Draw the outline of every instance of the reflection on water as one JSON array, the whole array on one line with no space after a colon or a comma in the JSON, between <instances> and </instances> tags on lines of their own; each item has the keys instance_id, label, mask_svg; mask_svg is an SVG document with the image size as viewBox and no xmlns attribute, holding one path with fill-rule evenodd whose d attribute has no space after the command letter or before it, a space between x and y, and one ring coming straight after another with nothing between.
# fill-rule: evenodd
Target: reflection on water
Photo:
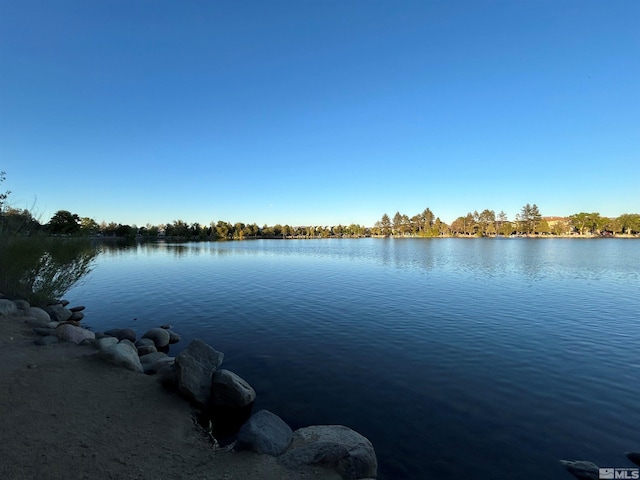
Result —
<instances>
[{"instance_id":1,"label":"reflection on water","mask_svg":"<svg viewBox=\"0 0 640 480\"><path fill-rule=\"evenodd\" d=\"M619 240L503 239L420 239L278 240L185 244L143 244L106 250L86 284L72 291L73 300L87 305L87 321L96 330L119 326L139 331L168 321L185 339L172 354L198 336L225 353L225 365L250 381L258 393L256 408L269 408L295 427L316 423L346 423L372 440L379 456L381 479L424 478L451 479L565 479L568 475L556 461L560 458L586 458L603 465L622 466L624 451L638 447L640 376L638 317L640 310L640 242Z\"/></svg>"}]
</instances>

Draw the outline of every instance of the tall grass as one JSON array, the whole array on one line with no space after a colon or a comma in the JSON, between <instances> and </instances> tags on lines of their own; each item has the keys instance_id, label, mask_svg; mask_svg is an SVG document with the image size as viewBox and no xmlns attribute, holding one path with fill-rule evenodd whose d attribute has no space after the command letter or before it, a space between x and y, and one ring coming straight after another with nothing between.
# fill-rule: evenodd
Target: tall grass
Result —
<instances>
[{"instance_id":1,"label":"tall grass","mask_svg":"<svg viewBox=\"0 0 640 480\"><path fill-rule=\"evenodd\" d=\"M0 294L12 298L22 298L35 305L42 305L60 298L93 268L94 261L99 252L98 248L92 244L89 238L65 238L42 235L25 236L13 235L0 231Z\"/></svg>"}]
</instances>

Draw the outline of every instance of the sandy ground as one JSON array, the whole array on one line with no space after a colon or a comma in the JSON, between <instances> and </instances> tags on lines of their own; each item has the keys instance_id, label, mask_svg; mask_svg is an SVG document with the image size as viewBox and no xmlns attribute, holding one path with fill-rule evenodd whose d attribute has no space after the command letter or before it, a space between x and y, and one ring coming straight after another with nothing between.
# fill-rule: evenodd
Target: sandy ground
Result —
<instances>
[{"instance_id":1,"label":"sandy ground","mask_svg":"<svg viewBox=\"0 0 640 480\"><path fill-rule=\"evenodd\" d=\"M96 357L93 347L68 344L36 347L31 329L18 317L0 317L0 479L188 479L262 479L266 480L307 479L339 479L338 475L320 468L294 472L278 465L273 457L246 452L231 452L213 447L204 433L193 424L190 405L176 394L166 391L154 377L138 374L104 362Z\"/></svg>"}]
</instances>

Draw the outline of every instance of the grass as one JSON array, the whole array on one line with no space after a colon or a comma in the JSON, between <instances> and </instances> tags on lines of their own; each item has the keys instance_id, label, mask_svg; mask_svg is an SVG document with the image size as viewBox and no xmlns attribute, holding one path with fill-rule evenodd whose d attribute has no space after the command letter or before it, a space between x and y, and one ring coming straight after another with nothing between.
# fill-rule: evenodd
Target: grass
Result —
<instances>
[{"instance_id":1,"label":"grass","mask_svg":"<svg viewBox=\"0 0 640 480\"><path fill-rule=\"evenodd\" d=\"M94 261L100 250L92 244L90 239L51 237L43 234L30 236L10 235L0 231L0 294L10 298L24 299L35 305L43 305L60 298L93 268Z\"/></svg>"}]
</instances>

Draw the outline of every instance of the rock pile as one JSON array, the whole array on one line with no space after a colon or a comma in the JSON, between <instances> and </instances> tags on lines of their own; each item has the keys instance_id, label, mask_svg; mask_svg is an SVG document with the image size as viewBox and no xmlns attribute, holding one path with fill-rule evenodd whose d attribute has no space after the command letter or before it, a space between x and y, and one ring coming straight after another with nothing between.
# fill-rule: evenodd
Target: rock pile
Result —
<instances>
[{"instance_id":1,"label":"rock pile","mask_svg":"<svg viewBox=\"0 0 640 480\"><path fill-rule=\"evenodd\" d=\"M64 301L41 308L33 307L23 300L14 301L0 298L0 316L18 316L31 327L36 335L35 344L50 345L60 342L72 342L78 344L92 344L97 350L97 355L106 361L133 371L148 374L156 374L165 386L175 389L213 423L215 436L230 437L235 450L247 450L279 458L278 462L291 469L311 464L338 472L342 478L350 480L375 478L377 474L377 460L371 441L350 428L339 425L319 425L302 428L294 431L278 416L266 409L251 414L257 393L244 379L229 370L219 369L225 355L200 340L194 340L176 357L168 356L169 346L180 341L180 336L167 325L150 329L139 338L132 329L113 329L97 334L81 326L80 322L84 317L83 306L68 308L68 302Z\"/></svg>"}]
</instances>

